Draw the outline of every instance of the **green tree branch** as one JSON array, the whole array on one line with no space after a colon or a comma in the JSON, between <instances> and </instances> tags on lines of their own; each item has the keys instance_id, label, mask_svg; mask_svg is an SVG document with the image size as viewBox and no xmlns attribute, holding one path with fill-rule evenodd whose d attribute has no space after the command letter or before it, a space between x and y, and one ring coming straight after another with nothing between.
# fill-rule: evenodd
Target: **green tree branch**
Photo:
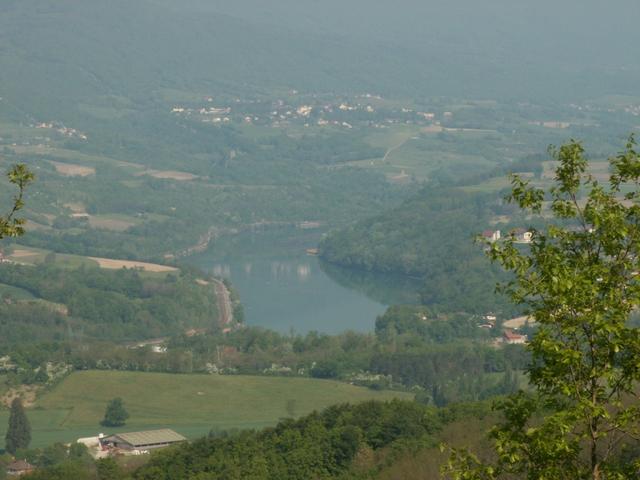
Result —
<instances>
[{"instance_id":1,"label":"green tree branch","mask_svg":"<svg viewBox=\"0 0 640 480\"><path fill-rule=\"evenodd\" d=\"M0 217L0 239L7 237L16 237L24 234L24 229L25 219L16 216L19 211L24 207L24 193L26 188L35 178L33 173L23 164L17 164L8 173L9 182L18 187L18 192L14 197L12 206L9 212L5 215Z\"/></svg>"}]
</instances>

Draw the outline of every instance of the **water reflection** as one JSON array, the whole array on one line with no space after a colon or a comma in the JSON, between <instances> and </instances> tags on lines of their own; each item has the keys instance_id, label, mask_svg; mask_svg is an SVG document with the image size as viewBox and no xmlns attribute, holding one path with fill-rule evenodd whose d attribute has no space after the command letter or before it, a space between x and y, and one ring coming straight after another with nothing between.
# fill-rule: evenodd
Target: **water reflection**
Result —
<instances>
[{"instance_id":1,"label":"water reflection","mask_svg":"<svg viewBox=\"0 0 640 480\"><path fill-rule=\"evenodd\" d=\"M345 287L359 292L376 301L385 305L402 304L415 304L420 303L420 293L422 285L420 280L404 276L375 273L356 269L349 269L322 261L318 265L326 275L337 283Z\"/></svg>"},{"instance_id":2,"label":"water reflection","mask_svg":"<svg viewBox=\"0 0 640 480\"><path fill-rule=\"evenodd\" d=\"M231 275L231 267L228 265L215 264L211 269L212 272L214 276L219 277L229 278Z\"/></svg>"},{"instance_id":3,"label":"water reflection","mask_svg":"<svg viewBox=\"0 0 640 480\"><path fill-rule=\"evenodd\" d=\"M306 264L299 264L297 268L297 275L299 280L302 281L306 281L311 274L311 269L310 265Z\"/></svg>"},{"instance_id":4,"label":"water reflection","mask_svg":"<svg viewBox=\"0 0 640 480\"><path fill-rule=\"evenodd\" d=\"M274 261L270 263L271 278L275 280L288 277L294 273L299 281L306 281L312 275L312 266L307 262L292 262ZM214 264L210 269L214 276L229 278L233 276L232 266L228 264ZM242 269L245 277L251 277L253 273L253 263L245 263Z\"/></svg>"}]
</instances>

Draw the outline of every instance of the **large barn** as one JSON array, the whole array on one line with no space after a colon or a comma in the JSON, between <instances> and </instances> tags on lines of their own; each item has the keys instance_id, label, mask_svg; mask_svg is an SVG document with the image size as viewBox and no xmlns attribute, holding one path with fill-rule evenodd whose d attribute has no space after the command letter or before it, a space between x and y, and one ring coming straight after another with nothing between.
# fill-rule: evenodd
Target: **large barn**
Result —
<instances>
[{"instance_id":1,"label":"large barn","mask_svg":"<svg viewBox=\"0 0 640 480\"><path fill-rule=\"evenodd\" d=\"M165 447L178 443L186 441L186 438L171 429L162 429L157 430L115 434L103 438L99 441L103 447L125 450L147 450Z\"/></svg>"}]
</instances>

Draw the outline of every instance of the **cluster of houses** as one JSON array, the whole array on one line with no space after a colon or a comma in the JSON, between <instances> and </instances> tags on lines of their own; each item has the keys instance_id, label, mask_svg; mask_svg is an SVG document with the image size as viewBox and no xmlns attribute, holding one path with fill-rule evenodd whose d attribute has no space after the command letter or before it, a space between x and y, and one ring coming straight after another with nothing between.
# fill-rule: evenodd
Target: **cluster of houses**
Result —
<instances>
[{"instance_id":1,"label":"cluster of houses","mask_svg":"<svg viewBox=\"0 0 640 480\"><path fill-rule=\"evenodd\" d=\"M369 94L357 95L352 102L342 99L328 99L323 101L315 95L305 102L291 102L280 99L268 104L261 102L236 98L234 106L219 106L221 107L195 105L191 106L175 105L170 109L172 114L187 117L193 117L207 123L222 124L234 122L250 124L270 125L275 128L285 126L291 123L301 123L307 127L313 124L319 126L334 126L350 129L357 123L361 123L378 128L382 128L389 124L440 125L440 120L449 121L453 116L452 111L439 114L435 112L393 107L384 110L384 119L372 116L380 113L374 106L376 101L383 101L380 96ZM209 104L214 101L213 97L205 97L204 101ZM270 109L265 112L265 107Z\"/></svg>"},{"instance_id":2,"label":"cluster of houses","mask_svg":"<svg viewBox=\"0 0 640 480\"><path fill-rule=\"evenodd\" d=\"M510 233L515 239L515 243L524 243L526 244L531 243L534 234L530 231L522 228L518 228L511 231ZM502 238L502 234L500 230L489 230L482 231L482 237L490 242L494 242L498 241Z\"/></svg>"},{"instance_id":3,"label":"cluster of houses","mask_svg":"<svg viewBox=\"0 0 640 480\"><path fill-rule=\"evenodd\" d=\"M40 122L32 127L39 129L54 130L61 135L70 138L78 138L82 140L87 140L88 138L86 134L79 131L73 128L65 127L64 125L60 125L53 123Z\"/></svg>"}]
</instances>

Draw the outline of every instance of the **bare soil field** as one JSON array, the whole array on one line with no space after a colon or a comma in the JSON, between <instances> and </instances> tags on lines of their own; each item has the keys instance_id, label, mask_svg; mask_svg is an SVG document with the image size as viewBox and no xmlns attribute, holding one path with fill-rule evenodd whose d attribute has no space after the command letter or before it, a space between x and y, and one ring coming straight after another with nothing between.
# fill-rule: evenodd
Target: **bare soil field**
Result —
<instances>
[{"instance_id":1,"label":"bare soil field","mask_svg":"<svg viewBox=\"0 0 640 480\"><path fill-rule=\"evenodd\" d=\"M55 168L58 173L65 176L79 176L84 177L96 174L95 168L74 164L51 161L50 162Z\"/></svg>"},{"instance_id":2,"label":"bare soil field","mask_svg":"<svg viewBox=\"0 0 640 480\"><path fill-rule=\"evenodd\" d=\"M178 271L175 267L168 266L143 262L122 260L118 260L94 257L87 257L97 262L101 268L110 269L114 269L129 268L134 269L136 268L151 272L165 272Z\"/></svg>"}]
</instances>

